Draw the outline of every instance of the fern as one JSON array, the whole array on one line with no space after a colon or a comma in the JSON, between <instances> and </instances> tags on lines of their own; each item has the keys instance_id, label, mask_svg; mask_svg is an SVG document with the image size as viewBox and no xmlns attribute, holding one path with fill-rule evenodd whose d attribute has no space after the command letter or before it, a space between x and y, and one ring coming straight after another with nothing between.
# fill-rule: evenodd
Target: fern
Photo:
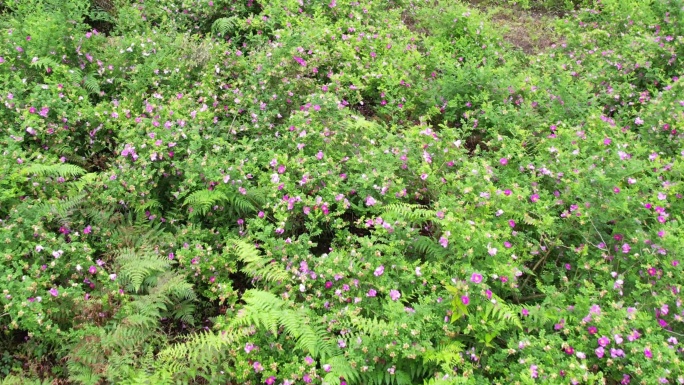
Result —
<instances>
[{"instance_id":1,"label":"fern","mask_svg":"<svg viewBox=\"0 0 684 385\"><path fill-rule=\"evenodd\" d=\"M190 206L193 210L190 216L204 215L215 205L228 200L228 197L223 193L217 190L200 190L190 194L190 195L185 198L184 205Z\"/></svg>"},{"instance_id":2,"label":"fern","mask_svg":"<svg viewBox=\"0 0 684 385\"><path fill-rule=\"evenodd\" d=\"M170 261L162 256L150 254L141 254L132 249L125 249L120 251L117 260L119 267L119 275L123 282L131 284L134 292L138 292L143 284L144 280L154 272L164 272L170 265Z\"/></svg>"},{"instance_id":3,"label":"fern","mask_svg":"<svg viewBox=\"0 0 684 385\"><path fill-rule=\"evenodd\" d=\"M422 236L418 236L411 245L411 246L419 255L423 255L437 261L443 260L447 256L449 255L447 249L438 244L432 239L428 237Z\"/></svg>"},{"instance_id":4,"label":"fern","mask_svg":"<svg viewBox=\"0 0 684 385\"><path fill-rule=\"evenodd\" d=\"M48 164L38 164L34 163L22 169L21 173L25 175L35 175L43 177L57 177L64 176L73 177L82 175L86 173L84 169L78 166L66 163Z\"/></svg>"},{"instance_id":5,"label":"fern","mask_svg":"<svg viewBox=\"0 0 684 385\"><path fill-rule=\"evenodd\" d=\"M234 239L228 239L227 243L233 246L228 248L229 252L234 253L237 257L244 265L241 270L250 276L267 282L278 283L288 280L291 276L278 263L273 262L271 258L261 256L259 252L254 245L248 243L242 240Z\"/></svg>"},{"instance_id":6,"label":"fern","mask_svg":"<svg viewBox=\"0 0 684 385\"><path fill-rule=\"evenodd\" d=\"M32 61L30 65L33 67L37 67L46 70L50 68L54 69L61 65L60 64L51 58L47 57L42 57L44 58L41 58L36 61Z\"/></svg>"},{"instance_id":7,"label":"fern","mask_svg":"<svg viewBox=\"0 0 684 385\"><path fill-rule=\"evenodd\" d=\"M230 17L226 17L217 19L212 25L212 32L222 35L225 35L234 31L238 25L239 19L237 16L232 16Z\"/></svg>"},{"instance_id":8,"label":"fern","mask_svg":"<svg viewBox=\"0 0 684 385\"><path fill-rule=\"evenodd\" d=\"M424 223L435 217L436 211L425 209L426 206L414 204L402 203L393 203L385 206L385 212L383 216L389 218L393 218L395 217L400 220L403 220L411 224L419 224Z\"/></svg>"},{"instance_id":9,"label":"fern","mask_svg":"<svg viewBox=\"0 0 684 385\"><path fill-rule=\"evenodd\" d=\"M279 325L283 327L286 333L295 341L295 348L309 353L315 357L319 357L324 360L340 354L331 343L324 324L311 323L318 318L307 308L287 309L285 301L268 292L257 290L247 290L242 297L246 304L242 314L231 322L231 326L235 327L255 324L277 334Z\"/></svg>"}]
</instances>

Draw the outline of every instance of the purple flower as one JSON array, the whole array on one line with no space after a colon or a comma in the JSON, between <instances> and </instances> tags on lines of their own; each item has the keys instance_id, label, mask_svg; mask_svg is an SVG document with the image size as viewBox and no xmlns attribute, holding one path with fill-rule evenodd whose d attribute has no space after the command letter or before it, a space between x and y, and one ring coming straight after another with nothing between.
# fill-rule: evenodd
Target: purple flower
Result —
<instances>
[{"instance_id":1,"label":"purple flower","mask_svg":"<svg viewBox=\"0 0 684 385\"><path fill-rule=\"evenodd\" d=\"M539 196L538 194L534 194L530 196L530 201L534 203L538 201L539 200Z\"/></svg>"},{"instance_id":2,"label":"purple flower","mask_svg":"<svg viewBox=\"0 0 684 385\"><path fill-rule=\"evenodd\" d=\"M393 289L391 290L390 291L390 298L394 301L398 300L401 296L401 293L398 291Z\"/></svg>"},{"instance_id":3,"label":"purple flower","mask_svg":"<svg viewBox=\"0 0 684 385\"><path fill-rule=\"evenodd\" d=\"M481 275L477 273L473 273L471 276L470 281L476 284L477 284L481 283L483 279L482 275Z\"/></svg>"}]
</instances>

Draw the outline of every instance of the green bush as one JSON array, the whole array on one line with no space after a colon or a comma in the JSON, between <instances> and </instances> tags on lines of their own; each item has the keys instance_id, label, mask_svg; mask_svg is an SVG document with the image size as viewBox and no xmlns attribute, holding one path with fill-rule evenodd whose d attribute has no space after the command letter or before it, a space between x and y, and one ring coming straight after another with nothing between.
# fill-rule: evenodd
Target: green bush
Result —
<instances>
[{"instance_id":1,"label":"green bush","mask_svg":"<svg viewBox=\"0 0 684 385\"><path fill-rule=\"evenodd\" d=\"M381 384L684 383L682 356L682 197L684 97L681 73L684 44L681 1L526 2L519 5L570 12L553 25L562 41L533 56L514 49L488 15L462 2L347 0L72 2L7 0L0 14L0 156L0 305L1 383L229 384Z\"/></svg>"}]
</instances>

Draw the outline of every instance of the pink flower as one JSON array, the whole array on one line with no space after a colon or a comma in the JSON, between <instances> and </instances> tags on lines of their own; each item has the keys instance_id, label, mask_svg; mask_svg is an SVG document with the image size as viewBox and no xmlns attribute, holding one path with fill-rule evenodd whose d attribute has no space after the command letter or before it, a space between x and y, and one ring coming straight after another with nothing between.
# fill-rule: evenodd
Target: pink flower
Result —
<instances>
[{"instance_id":1,"label":"pink flower","mask_svg":"<svg viewBox=\"0 0 684 385\"><path fill-rule=\"evenodd\" d=\"M264 370L264 368L260 362L259 361L255 361L253 364L254 371L256 372L260 372Z\"/></svg>"},{"instance_id":2,"label":"pink flower","mask_svg":"<svg viewBox=\"0 0 684 385\"><path fill-rule=\"evenodd\" d=\"M538 201L539 199L539 195L537 194L533 194L532 196L531 194L530 201L534 203Z\"/></svg>"},{"instance_id":3,"label":"pink flower","mask_svg":"<svg viewBox=\"0 0 684 385\"><path fill-rule=\"evenodd\" d=\"M508 159L506 158L501 158L499 161L500 164L503 165L507 165L508 161Z\"/></svg>"},{"instance_id":4,"label":"pink flower","mask_svg":"<svg viewBox=\"0 0 684 385\"><path fill-rule=\"evenodd\" d=\"M469 303L469 297L467 295L463 295L461 298L461 301L463 305L468 305Z\"/></svg>"},{"instance_id":5,"label":"pink flower","mask_svg":"<svg viewBox=\"0 0 684 385\"><path fill-rule=\"evenodd\" d=\"M448 239L444 237L440 237L439 242L442 247L447 248L448 246Z\"/></svg>"},{"instance_id":6,"label":"pink flower","mask_svg":"<svg viewBox=\"0 0 684 385\"><path fill-rule=\"evenodd\" d=\"M605 351L603 347L602 346L595 349L595 353L598 358L603 358Z\"/></svg>"},{"instance_id":7,"label":"pink flower","mask_svg":"<svg viewBox=\"0 0 684 385\"><path fill-rule=\"evenodd\" d=\"M602 336L602 337L598 339L598 344L603 347L608 346L606 345L610 344L610 340L608 337L604 336Z\"/></svg>"},{"instance_id":8,"label":"pink flower","mask_svg":"<svg viewBox=\"0 0 684 385\"><path fill-rule=\"evenodd\" d=\"M373 206L378 202L371 196L367 196L366 200L365 202L367 206Z\"/></svg>"},{"instance_id":9,"label":"pink flower","mask_svg":"<svg viewBox=\"0 0 684 385\"><path fill-rule=\"evenodd\" d=\"M531 365L530 368L530 376L533 378L537 378L538 376L538 369L537 365Z\"/></svg>"},{"instance_id":10,"label":"pink flower","mask_svg":"<svg viewBox=\"0 0 684 385\"><path fill-rule=\"evenodd\" d=\"M384 267L385 266L381 265L375 269L374 274L377 278L378 277L382 275L383 275L384 271Z\"/></svg>"},{"instance_id":11,"label":"pink flower","mask_svg":"<svg viewBox=\"0 0 684 385\"><path fill-rule=\"evenodd\" d=\"M392 289L391 291L390 289L390 298L394 301L398 300L401 296L401 293L397 290Z\"/></svg>"},{"instance_id":12,"label":"pink flower","mask_svg":"<svg viewBox=\"0 0 684 385\"><path fill-rule=\"evenodd\" d=\"M293 59L302 66L305 67L307 64L307 62L303 59L301 57L293 56Z\"/></svg>"},{"instance_id":13,"label":"pink flower","mask_svg":"<svg viewBox=\"0 0 684 385\"><path fill-rule=\"evenodd\" d=\"M374 289L371 289L367 292L366 296L369 297L375 297L377 293L378 292Z\"/></svg>"},{"instance_id":14,"label":"pink flower","mask_svg":"<svg viewBox=\"0 0 684 385\"><path fill-rule=\"evenodd\" d=\"M60 294L59 293L57 289L53 287L49 290L49 294L50 294L55 297L56 297Z\"/></svg>"},{"instance_id":15,"label":"pink flower","mask_svg":"<svg viewBox=\"0 0 684 385\"><path fill-rule=\"evenodd\" d=\"M471 276L470 281L476 284L477 284L481 283L483 279L482 275L481 275L477 273L473 273Z\"/></svg>"}]
</instances>

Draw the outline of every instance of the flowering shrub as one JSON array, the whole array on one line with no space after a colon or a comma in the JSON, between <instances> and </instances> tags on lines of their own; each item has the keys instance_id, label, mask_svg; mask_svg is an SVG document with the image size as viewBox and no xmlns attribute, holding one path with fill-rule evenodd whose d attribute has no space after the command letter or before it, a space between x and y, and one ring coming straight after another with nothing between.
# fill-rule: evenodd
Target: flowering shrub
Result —
<instances>
[{"instance_id":1,"label":"flowering shrub","mask_svg":"<svg viewBox=\"0 0 684 385\"><path fill-rule=\"evenodd\" d=\"M682 307L684 85L680 79L684 49L684 5L677 0L650 3L638 1L565 2L562 6L583 8L555 21L561 42L532 57L510 45L486 15L464 3L365 0L189 1L29 1L7 1L0 12L0 94L1 108L0 253L1 383L154 384L196 383L295 384L533 384L684 384Z\"/></svg>"}]
</instances>

